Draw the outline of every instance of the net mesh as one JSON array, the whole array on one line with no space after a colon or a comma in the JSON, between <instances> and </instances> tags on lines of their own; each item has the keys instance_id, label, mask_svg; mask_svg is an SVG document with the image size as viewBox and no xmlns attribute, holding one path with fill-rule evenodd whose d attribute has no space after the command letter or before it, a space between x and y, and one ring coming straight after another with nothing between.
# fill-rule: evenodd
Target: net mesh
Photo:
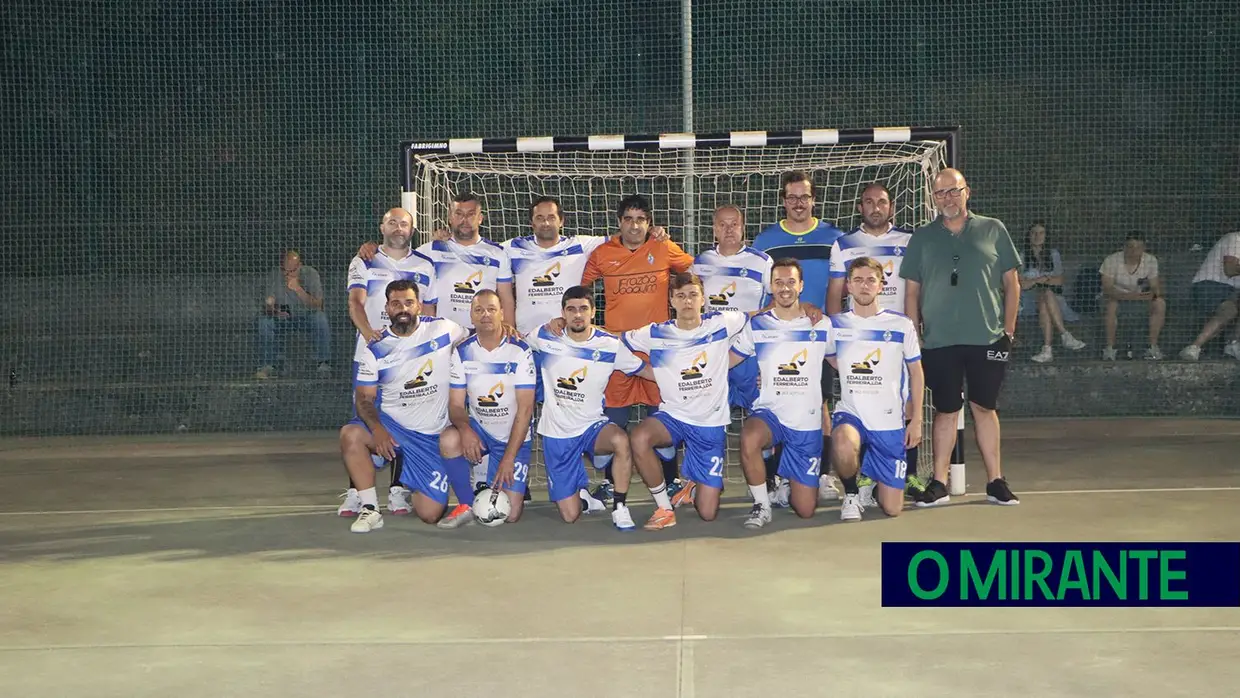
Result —
<instances>
[{"instance_id":1,"label":"net mesh","mask_svg":"<svg viewBox=\"0 0 1240 698\"><path fill-rule=\"evenodd\" d=\"M398 202L397 144L414 139L604 133L649 134L684 130L680 4L605 0L522 3L385 3L374 0L200 0L190 3L47 0L8 0L0 11L0 434L65 434L334 428L347 419L350 324L345 309L345 269L358 244L375 236L379 215ZM1206 322L1189 283L1215 241L1240 225L1240 10L1232 0L1155 1L965 0L955 3L835 3L815 8L791 0L696 0L693 4L693 130L700 133L882 125L962 126L962 160L978 211L1004 219L1020 246L1031 222L1042 218L1065 261L1070 328L1090 346L1077 354L1060 348L1049 366L1028 361L1040 343L1037 315L1025 313L1002 403L1007 418L1161 414L1237 416L1240 407L1223 341L1214 339L1193 366L1171 362ZM1104 339L1092 272L1136 228L1160 260L1168 301L1162 365L1098 363ZM290 336L284 368L273 381L257 381L256 318L263 278L290 246L322 274L332 341L332 373L318 375L305 337ZM1123 318L1120 343L1141 350L1144 319Z\"/></svg>"},{"instance_id":2,"label":"net mesh","mask_svg":"<svg viewBox=\"0 0 1240 698\"><path fill-rule=\"evenodd\" d=\"M560 200L566 234L608 234L615 230L616 208L623 197L639 192L651 199L655 224L665 226L673 239L694 256L715 244L711 224L714 208L726 204L740 205L746 213L746 239L753 240L761 230L784 217L779 177L792 170L809 172L817 190L818 214L848 230L860 224L858 201L865 185L881 181L893 197L895 225L912 228L927 224L933 216L930 193L934 177L945 165L947 144L941 141L922 142L638 151L548 152L411 155L418 226L422 231L445 228L454 195L469 191L481 197L485 211L484 234L496 242L530 234L529 205L538 196L553 196ZM730 428L725 480L735 483L745 482L739 466L739 437L745 416L737 410ZM932 469L930 415L927 410L917 470L924 476ZM596 303L600 325L607 302L599 287ZM546 481L540 468L531 474L537 483ZM644 417L644 411L633 411L632 425ZM541 463L536 439L535 463Z\"/></svg>"}]
</instances>

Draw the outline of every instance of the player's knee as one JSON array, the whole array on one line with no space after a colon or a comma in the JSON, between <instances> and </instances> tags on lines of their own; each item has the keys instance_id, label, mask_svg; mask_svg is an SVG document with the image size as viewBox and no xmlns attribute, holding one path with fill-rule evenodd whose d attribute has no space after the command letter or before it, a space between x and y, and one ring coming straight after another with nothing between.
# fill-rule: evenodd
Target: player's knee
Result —
<instances>
[{"instance_id":1,"label":"player's knee","mask_svg":"<svg viewBox=\"0 0 1240 698\"><path fill-rule=\"evenodd\" d=\"M442 456L448 458L454 458L460 456L462 451L460 433L453 427L449 427L440 434L439 441L439 448Z\"/></svg>"},{"instance_id":2,"label":"player's knee","mask_svg":"<svg viewBox=\"0 0 1240 698\"><path fill-rule=\"evenodd\" d=\"M718 505L700 505L696 507L696 509L699 516L703 521L710 522L715 520L718 515Z\"/></svg>"},{"instance_id":3,"label":"player's knee","mask_svg":"<svg viewBox=\"0 0 1240 698\"><path fill-rule=\"evenodd\" d=\"M986 406L970 400L970 409L975 416L988 416L995 411L994 407Z\"/></svg>"},{"instance_id":4,"label":"player's knee","mask_svg":"<svg viewBox=\"0 0 1240 698\"><path fill-rule=\"evenodd\" d=\"M799 504L793 501L791 508L797 516L802 519L809 519L813 517L816 511L816 502L804 503Z\"/></svg>"},{"instance_id":5,"label":"player's knee","mask_svg":"<svg viewBox=\"0 0 1240 698\"><path fill-rule=\"evenodd\" d=\"M347 450L359 447L367 448L369 441L369 435L365 430L354 424L350 424L342 427L339 433L340 446L342 450Z\"/></svg>"},{"instance_id":6,"label":"player's knee","mask_svg":"<svg viewBox=\"0 0 1240 698\"><path fill-rule=\"evenodd\" d=\"M442 518L446 510L446 506L432 506L418 507L415 502L414 511L416 516L422 521L427 524L433 525L438 523Z\"/></svg>"},{"instance_id":7,"label":"player's knee","mask_svg":"<svg viewBox=\"0 0 1240 698\"><path fill-rule=\"evenodd\" d=\"M629 441L632 448L636 451L651 449L653 440L648 429L641 425L638 425L629 436Z\"/></svg>"},{"instance_id":8,"label":"player's knee","mask_svg":"<svg viewBox=\"0 0 1240 698\"><path fill-rule=\"evenodd\" d=\"M903 509L903 505L901 504L893 506L890 506L880 501L880 508L887 517L896 517L900 515Z\"/></svg>"},{"instance_id":9,"label":"player's knee","mask_svg":"<svg viewBox=\"0 0 1240 698\"><path fill-rule=\"evenodd\" d=\"M1160 297L1158 298L1154 298L1150 303L1150 310L1151 314L1156 315L1161 314L1165 312L1166 304L1165 299Z\"/></svg>"},{"instance_id":10,"label":"player's knee","mask_svg":"<svg viewBox=\"0 0 1240 698\"><path fill-rule=\"evenodd\" d=\"M574 524L581 518L581 511L569 511L561 510L560 513L563 522L567 524Z\"/></svg>"}]
</instances>

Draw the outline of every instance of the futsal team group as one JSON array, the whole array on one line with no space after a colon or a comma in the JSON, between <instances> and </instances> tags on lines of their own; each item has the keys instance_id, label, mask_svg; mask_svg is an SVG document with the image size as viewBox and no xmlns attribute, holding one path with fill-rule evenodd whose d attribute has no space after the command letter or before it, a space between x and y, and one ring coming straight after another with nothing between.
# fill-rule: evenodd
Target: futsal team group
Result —
<instances>
[{"instance_id":1,"label":"futsal team group","mask_svg":"<svg viewBox=\"0 0 1240 698\"><path fill-rule=\"evenodd\" d=\"M380 222L381 242L364 244L348 268L349 314L359 334L354 360L354 417L340 431L341 452L350 483L338 512L357 534L382 529L375 473L391 468L386 511L452 529L475 521L475 496L507 499L507 523L519 522L528 494L533 432L540 436L549 497L566 523L607 510L616 529L637 528L627 495L635 470L655 505L642 527L655 531L676 525L678 508L692 506L706 522L719 516L729 426L735 410L744 415L739 456L753 504L742 525L758 529L771 523L774 507L812 518L821 500L840 500L840 519L857 522L868 507L896 517L909 499L918 507L948 503L947 475L965 383L987 480L986 497L995 504L1019 504L1000 472L998 418L995 410L1014 336L1019 305L1019 254L1002 222L968 211L969 187L961 172L949 168L935 176L932 194L939 216L916 232L894 227L892 194L879 182L864 187L857 205L861 224L847 234L814 215L817 191L810 174L794 170L781 177L782 218L748 242L743 208L722 204L713 213L715 246L691 257L657 225L650 202L637 194L621 200L615 212L618 232L611 236L562 235L566 213L553 197L536 198L529 206L530 235L495 244L481 236L485 215L480 197L463 191L452 202L447 227L415 250L412 215L397 207ZM932 394L934 476L926 483L915 474L925 387ZM595 326L595 281L603 281L603 327ZM647 415L630 429L632 408L647 405ZM602 484L590 491L589 466L602 471ZM837 373L841 398L828 405Z\"/></svg>"}]
</instances>

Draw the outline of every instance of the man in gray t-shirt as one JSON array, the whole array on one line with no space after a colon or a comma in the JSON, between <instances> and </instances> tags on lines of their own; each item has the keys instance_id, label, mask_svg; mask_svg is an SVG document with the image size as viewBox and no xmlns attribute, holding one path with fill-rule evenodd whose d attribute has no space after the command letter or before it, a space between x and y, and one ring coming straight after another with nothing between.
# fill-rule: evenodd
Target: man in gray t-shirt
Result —
<instances>
[{"instance_id":1,"label":"man in gray t-shirt","mask_svg":"<svg viewBox=\"0 0 1240 698\"><path fill-rule=\"evenodd\" d=\"M264 281L263 304L258 319L258 338L260 365L256 378L269 379L274 372L277 356L283 353L284 337L290 331L310 332L319 373L330 372L330 329L323 307L323 290L320 276L316 269L302 264L300 254L295 250L287 250L280 267L271 271Z\"/></svg>"},{"instance_id":2,"label":"man in gray t-shirt","mask_svg":"<svg viewBox=\"0 0 1240 698\"><path fill-rule=\"evenodd\" d=\"M899 273L906 281L905 312L921 330L925 377L935 411L933 435L934 478L916 505L929 506L950 501L946 484L951 454L956 443L958 414L963 407L962 393L967 382L977 441L987 473L987 500L999 504L1019 504L1000 473L1000 432L996 408L1015 333L1020 293L1020 257L1003 222L968 211L969 188L961 172L946 168L935 177L933 196L941 215L911 236Z\"/></svg>"}]
</instances>

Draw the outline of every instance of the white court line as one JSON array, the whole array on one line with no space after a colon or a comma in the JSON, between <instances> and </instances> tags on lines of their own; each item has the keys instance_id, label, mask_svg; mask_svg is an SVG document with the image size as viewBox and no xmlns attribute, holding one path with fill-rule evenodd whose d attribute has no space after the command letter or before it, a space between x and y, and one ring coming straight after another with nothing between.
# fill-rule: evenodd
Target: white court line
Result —
<instances>
[{"instance_id":1,"label":"white court line","mask_svg":"<svg viewBox=\"0 0 1240 698\"><path fill-rule=\"evenodd\" d=\"M291 512L302 511L326 511L334 509L334 505L273 505L256 504L244 505L117 509L81 510L42 510L8 511L0 512L0 517L46 514L53 515L94 515L117 514L252 511ZM1240 486L1219 486L1215 487L1171 487L1149 488L1060 490L1018 492L1020 497L1092 494L1151 494L1225 492L1240 491ZM965 494L963 497L985 497L983 491ZM950 504L936 508L949 508ZM953 498L962 498L959 494Z\"/></svg>"},{"instance_id":2,"label":"white court line","mask_svg":"<svg viewBox=\"0 0 1240 698\"><path fill-rule=\"evenodd\" d=\"M113 643L83 644L0 645L0 652L110 650L147 649L196 649L253 647L422 646L493 645L621 644L683 642L753 642L781 640L890 639L936 637L980 637L1048 635L1052 636L1122 634L1240 633L1240 626L1161 626L1155 627L1004 629L917 630L886 632L831 632L811 633L633 636L531 637L496 638L492 637L460 638L312 640L273 640L226 642Z\"/></svg>"}]
</instances>

